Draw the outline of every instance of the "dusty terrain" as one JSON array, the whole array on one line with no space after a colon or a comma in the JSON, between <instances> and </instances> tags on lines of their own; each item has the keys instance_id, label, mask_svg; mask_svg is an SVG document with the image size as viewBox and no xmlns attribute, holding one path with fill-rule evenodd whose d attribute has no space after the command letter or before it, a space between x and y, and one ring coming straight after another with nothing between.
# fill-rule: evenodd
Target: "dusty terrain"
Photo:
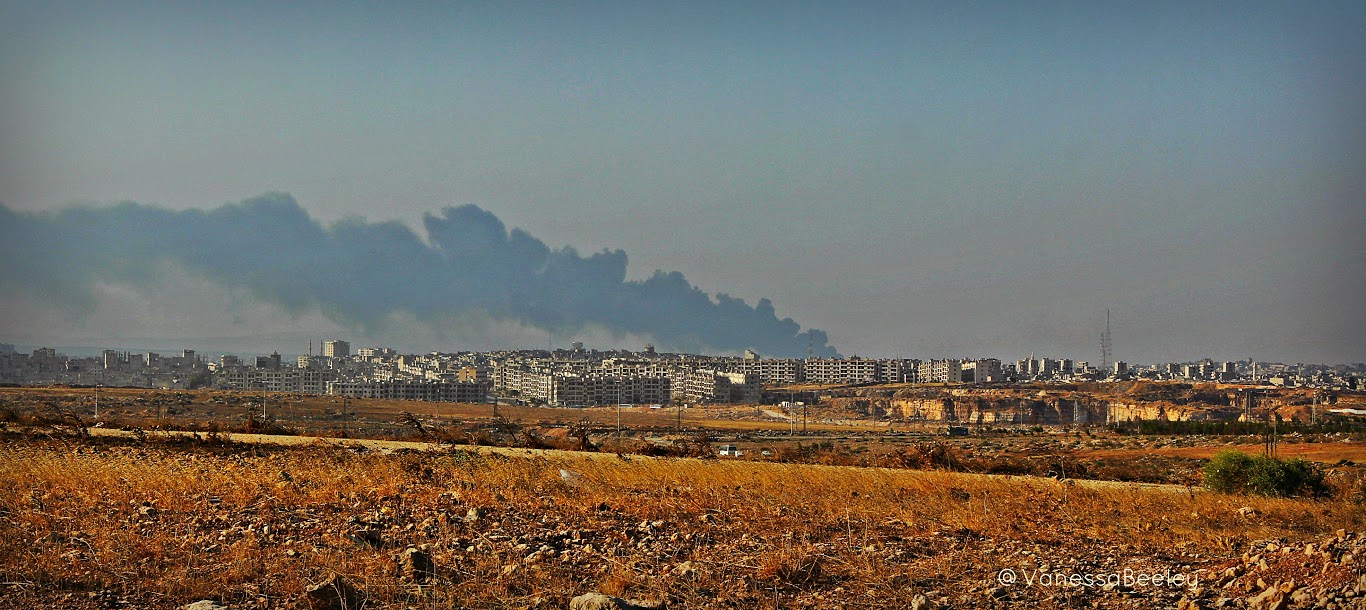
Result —
<instances>
[{"instance_id":1,"label":"dusty terrain","mask_svg":"<svg viewBox=\"0 0 1366 610\"><path fill-rule=\"evenodd\" d=\"M69 436L33 437L8 433L0 447L0 570L6 575L0 607L171 608L207 598L235 608L290 607L304 598L309 587L340 576L370 601L366 607L568 607L569 598L591 591L684 607L908 607L919 598L943 607L1172 607L1183 601L1240 606L1278 586L1287 602L1358 607L1361 601L1366 506L1351 502L1254 498L1116 484L1098 487L1039 478L717 460L663 459L567 452L508 455L445 449L432 452L225 443L220 439L121 439ZM410 547L430 558L433 567L417 573L399 557ZM1067 587L1051 581L1074 574L1093 583ZM1162 585L1135 578L1164 574ZM1018 581L999 580L1008 568Z\"/></svg>"},{"instance_id":2,"label":"dusty terrain","mask_svg":"<svg viewBox=\"0 0 1366 610\"><path fill-rule=\"evenodd\" d=\"M806 434L793 434L791 422L756 405L622 410L622 437L616 436L617 409L544 409L379 401L343 401L333 397L102 389L98 419L91 388L0 388L0 608L177 608L202 599L233 608L308 607L309 589L338 580L368 608L566 608L577 594L596 592L674 608L1099 607L1365 607L1366 565L1366 444L1360 432L1295 431L1283 437L1279 453L1318 461L1335 493L1331 499L1278 499L1218 494L1201 489L1201 467L1212 453L1229 448L1260 452L1257 435L1141 435L1093 427L976 427L965 437L945 438L942 423L895 421L846 401L815 412ZM737 444L744 458L715 458L717 443ZM564 451L579 445L578 431L597 452Z\"/></svg>"}]
</instances>

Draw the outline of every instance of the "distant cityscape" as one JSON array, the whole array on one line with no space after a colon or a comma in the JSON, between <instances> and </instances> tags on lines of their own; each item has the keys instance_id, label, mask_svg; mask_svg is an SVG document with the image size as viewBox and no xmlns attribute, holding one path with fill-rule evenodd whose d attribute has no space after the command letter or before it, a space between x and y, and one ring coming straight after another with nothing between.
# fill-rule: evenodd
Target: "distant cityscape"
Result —
<instances>
[{"instance_id":1,"label":"distant cityscape","mask_svg":"<svg viewBox=\"0 0 1366 610\"><path fill-rule=\"evenodd\" d=\"M649 344L641 351L587 349L576 341L569 349L405 354L381 346L353 349L347 340L322 341L319 353L285 359L278 352L247 359L231 354L210 358L187 349L176 355L109 350L96 357L69 357L49 347L22 354L8 344L0 344L0 383L24 385L63 384L279 392L373 398L475 403L508 400L530 405L583 406L611 404L718 403L754 403L765 387L805 384L1004 384L1028 382L1116 382L1136 380L1168 380L1360 391L1366 364L1345 365L1289 364L1272 362L1204 360L1135 366L1122 361L1098 365L1066 358L1030 357L1008 363L996 358L905 359L845 358L769 359L749 350L741 357L658 352Z\"/></svg>"}]
</instances>

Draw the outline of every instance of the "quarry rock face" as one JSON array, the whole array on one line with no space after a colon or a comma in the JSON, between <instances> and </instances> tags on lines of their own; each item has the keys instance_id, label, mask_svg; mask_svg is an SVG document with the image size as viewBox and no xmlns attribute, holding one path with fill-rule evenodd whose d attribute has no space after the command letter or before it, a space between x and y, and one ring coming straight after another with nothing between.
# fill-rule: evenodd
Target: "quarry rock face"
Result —
<instances>
[{"instance_id":1,"label":"quarry rock face","mask_svg":"<svg viewBox=\"0 0 1366 610\"><path fill-rule=\"evenodd\" d=\"M864 388L837 391L825 399L836 409L856 414L895 419L989 425L1090 425L1139 420L1198 421L1233 421L1243 417L1245 396L1241 391L1207 385L1134 383L1062 384L1039 387L920 387L895 390ZM1293 394L1257 396L1258 408L1272 407L1286 419L1305 415L1310 398Z\"/></svg>"}]
</instances>

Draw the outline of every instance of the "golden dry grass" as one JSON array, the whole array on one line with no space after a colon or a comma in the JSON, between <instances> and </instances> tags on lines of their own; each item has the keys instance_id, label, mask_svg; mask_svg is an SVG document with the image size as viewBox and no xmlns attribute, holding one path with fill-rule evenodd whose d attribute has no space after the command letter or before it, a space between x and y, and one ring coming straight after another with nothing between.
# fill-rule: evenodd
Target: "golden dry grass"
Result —
<instances>
[{"instance_id":1,"label":"golden dry grass","mask_svg":"<svg viewBox=\"0 0 1366 610\"><path fill-rule=\"evenodd\" d=\"M1255 455L1264 452L1263 444L1250 444L1227 445L1210 444L1201 446L1145 448L1141 449L1105 449L1081 451L1074 454L1080 457L1132 458L1147 455L1154 455L1191 458L1209 458L1222 451L1233 450ZM1366 462L1366 442L1354 441L1342 442L1284 443L1278 444L1277 455L1283 459L1296 458L1325 463L1333 463L1343 460L1358 462Z\"/></svg>"},{"instance_id":2,"label":"golden dry grass","mask_svg":"<svg viewBox=\"0 0 1366 610\"><path fill-rule=\"evenodd\" d=\"M618 414L616 407L567 408L433 402L379 399L348 399L344 404L341 397L274 393L203 390L176 391L129 388L105 388L101 390L101 418L143 425L154 419L185 427L212 422L228 422L245 417L248 404L258 405L265 400L269 414L289 427L316 432L331 428L355 427L353 422L394 423L405 413L442 420L487 421L496 417L526 425L563 426L587 421L600 426L616 426ZM785 431L790 426L784 421L764 416L758 406L700 405L682 409L681 424L686 430ZM30 409L36 402L56 405L87 420L94 419L95 388L48 387L0 388L0 402ZM637 406L621 409L622 426L636 430L672 431L679 425L679 412L672 405L659 409ZM809 421L808 430L829 432L868 430L870 425L847 425ZM163 419L159 410L162 404L170 404L176 415Z\"/></svg>"},{"instance_id":3,"label":"golden dry grass","mask_svg":"<svg viewBox=\"0 0 1366 610\"><path fill-rule=\"evenodd\" d=\"M268 447L144 444L78 439L34 440L10 435L0 446L0 570L6 583L0 606L97 606L106 590L140 607L172 607L206 597L245 607L280 607L296 601L306 586L342 574L383 607L566 607L569 597L591 590L671 601L678 607L893 607L907 605L914 594L932 591L959 606L999 602L983 595L997 569L1026 562L1082 560L1092 566L1217 568L1252 539L1310 539L1338 529L1359 530L1366 521L1366 508L1350 503L1237 497L1117 485L1086 487L1048 480L909 471L690 459L592 458L570 454L522 457L455 452L387 455L326 447ZM396 575L394 554L408 546L426 545L439 566L436 582L419 590ZM1164 590L1145 602L1166 606L1177 599ZM475 522L462 519L472 507L488 512ZM373 531L383 548L358 541ZM1258 510L1255 519L1239 515L1244 506Z\"/></svg>"}]
</instances>

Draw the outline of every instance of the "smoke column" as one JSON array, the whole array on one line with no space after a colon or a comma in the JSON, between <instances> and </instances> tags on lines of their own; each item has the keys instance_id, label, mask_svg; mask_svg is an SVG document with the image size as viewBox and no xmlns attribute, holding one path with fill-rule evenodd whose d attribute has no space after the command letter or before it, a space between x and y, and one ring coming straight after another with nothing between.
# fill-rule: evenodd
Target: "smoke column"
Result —
<instances>
[{"instance_id":1,"label":"smoke column","mask_svg":"<svg viewBox=\"0 0 1366 610\"><path fill-rule=\"evenodd\" d=\"M657 271L646 280L626 280L627 256L622 250L605 250L583 257L570 247L553 249L521 229L508 230L496 216L475 206L450 207L423 217L424 240L402 223L345 220L324 228L289 195L269 194L209 210L174 211L130 202L108 207L75 207L54 213L26 213L0 205L0 289L29 292L49 303L78 308L93 308L95 282L121 282L135 287L149 285L169 263L228 287L245 288L257 297L298 312L316 308L338 323L370 331L379 328L390 314L407 312L424 323L438 324L464 312L482 312L499 319L513 320L565 336L587 326L652 337L663 349L722 352L751 348L769 357L805 356L809 345L817 356L837 356L824 331L802 328L789 318L779 319L768 298L751 305L725 294L710 295L690 283L681 273Z\"/></svg>"}]
</instances>

